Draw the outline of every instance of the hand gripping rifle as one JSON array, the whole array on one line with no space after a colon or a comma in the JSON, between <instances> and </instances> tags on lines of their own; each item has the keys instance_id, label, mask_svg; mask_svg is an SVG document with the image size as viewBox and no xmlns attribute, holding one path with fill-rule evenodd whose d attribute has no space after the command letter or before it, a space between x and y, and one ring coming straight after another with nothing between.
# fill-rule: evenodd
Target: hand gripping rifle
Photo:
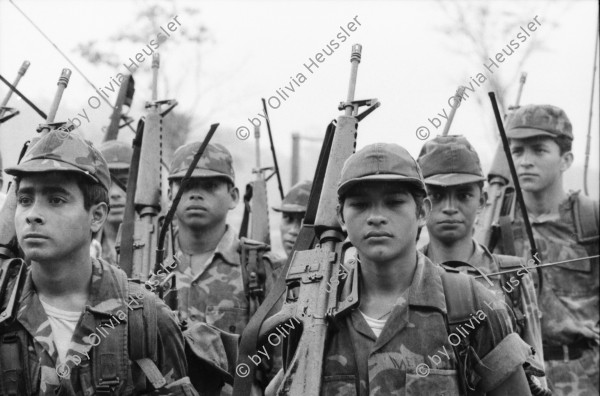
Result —
<instances>
[{"instance_id":1,"label":"hand gripping rifle","mask_svg":"<svg viewBox=\"0 0 600 396\"><path fill-rule=\"evenodd\" d=\"M488 174L488 200L485 207L480 216L474 235L475 239L480 243L486 246L493 252L498 243L502 243L502 253L508 255L516 255L514 244L514 239L511 224L514 218L515 206L515 190L514 185L511 180L511 176L506 155L500 142L493 159L492 165ZM520 77L518 94L514 106L509 106L509 110L517 110L520 106L520 101L524 85L526 82L527 73L523 72Z\"/></svg>"},{"instance_id":2,"label":"hand gripping rifle","mask_svg":"<svg viewBox=\"0 0 600 396\"><path fill-rule=\"evenodd\" d=\"M118 95L110 119L111 120L104 137L104 142L111 140L116 140L119 130L124 127L129 125L133 122L132 118L122 113L123 106L130 108L135 90L133 75L127 74L124 81L121 83ZM124 120L124 124L120 125L120 120Z\"/></svg>"},{"instance_id":3,"label":"hand gripping rifle","mask_svg":"<svg viewBox=\"0 0 600 396\"><path fill-rule=\"evenodd\" d=\"M355 296L338 302L337 284L328 281L338 276L341 264L344 235L336 217L337 195L336 187L344 162L355 151L356 133L358 122L380 105L376 99L354 101L354 96L358 65L361 58L361 45L355 44L352 48L351 62L352 66L347 100L339 105L339 109L344 111L344 115L339 116L335 127L328 127L307 209L307 213L293 252L284 269L287 276L279 280L248 325L243 335L234 384L234 395L245 395L250 387L254 378L255 366L249 355L255 352L258 343L264 341L278 325L294 320L302 327L291 331L284 341L283 353L285 373L282 385L278 391L278 395L318 395L321 387L322 363L327 329L330 319L336 312L349 304ZM265 321L266 316L283 293L284 299L282 310ZM363 113L358 114L359 106L370 106ZM314 238L318 243L313 245Z\"/></svg>"},{"instance_id":4,"label":"hand gripping rifle","mask_svg":"<svg viewBox=\"0 0 600 396\"><path fill-rule=\"evenodd\" d=\"M119 265L127 274L130 279L147 280L156 263L155 251L157 246L161 205L161 168L162 148L162 118L178 104L175 100L157 100L157 87L159 63L159 53L154 53L152 63L153 74L152 93L152 100L146 103L147 114L142 126L143 130L141 140L141 144L138 148L139 158L135 158L138 163L134 165L133 160L129 179L135 187L135 192L128 191L124 219L121 229L119 251ZM136 142L134 146L134 157L136 154L136 144L140 144L136 133ZM168 105L167 109L161 113L161 105ZM138 173L132 176L132 172Z\"/></svg>"},{"instance_id":5,"label":"hand gripping rifle","mask_svg":"<svg viewBox=\"0 0 600 396\"><path fill-rule=\"evenodd\" d=\"M26 268L25 262L19 259L13 260L18 254L18 250L14 220L17 205L15 185L11 183L4 204L0 212L0 325L10 322L14 317L19 299L21 289L25 280ZM63 93L67 86L71 75L71 70L64 68L58 81L58 87L45 124L40 125L38 129L42 136L47 134L50 130L60 128L67 133L71 127L63 127L64 123L53 123ZM22 155L27 151L24 147Z\"/></svg>"},{"instance_id":6,"label":"hand gripping rifle","mask_svg":"<svg viewBox=\"0 0 600 396\"><path fill-rule=\"evenodd\" d=\"M11 88L3 100L0 104L0 124L5 122L20 113L17 109L7 107L8 102L13 92ZM15 79L12 84L13 88L17 86L20 80L27 70L30 65L29 61L25 60L22 64Z\"/></svg>"}]
</instances>

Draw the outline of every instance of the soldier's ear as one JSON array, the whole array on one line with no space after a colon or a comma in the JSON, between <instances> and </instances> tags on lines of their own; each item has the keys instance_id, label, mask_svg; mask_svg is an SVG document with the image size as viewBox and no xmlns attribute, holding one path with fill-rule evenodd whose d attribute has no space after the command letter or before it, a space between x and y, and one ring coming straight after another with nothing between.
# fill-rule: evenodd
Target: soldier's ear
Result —
<instances>
[{"instance_id":1,"label":"soldier's ear","mask_svg":"<svg viewBox=\"0 0 600 396\"><path fill-rule=\"evenodd\" d=\"M418 214L417 213L418 221L418 226L421 227L425 227L430 214L432 206L430 199L426 196L423 200L423 203Z\"/></svg>"},{"instance_id":2,"label":"soldier's ear","mask_svg":"<svg viewBox=\"0 0 600 396\"><path fill-rule=\"evenodd\" d=\"M338 203L337 207L336 208L336 212L338 221L341 227L344 232L347 232L347 230L344 219L343 214L343 206Z\"/></svg>"},{"instance_id":3,"label":"soldier's ear","mask_svg":"<svg viewBox=\"0 0 600 396\"><path fill-rule=\"evenodd\" d=\"M229 193L232 200L230 205L229 208L230 210L234 209L237 205L239 201L239 191L237 187L233 186L232 185L229 189Z\"/></svg>"},{"instance_id":4,"label":"soldier's ear","mask_svg":"<svg viewBox=\"0 0 600 396\"><path fill-rule=\"evenodd\" d=\"M91 218L91 225L90 227L93 234L101 230L107 218L108 213L109 209L108 205L104 202L100 202L91 206L90 210Z\"/></svg>"},{"instance_id":5,"label":"soldier's ear","mask_svg":"<svg viewBox=\"0 0 600 396\"><path fill-rule=\"evenodd\" d=\"M564 153L561 156L561 161L560 172L564 172L570 168L574 160L574 157L573 152L569 151Z\"/></svg>"}]
</instances>

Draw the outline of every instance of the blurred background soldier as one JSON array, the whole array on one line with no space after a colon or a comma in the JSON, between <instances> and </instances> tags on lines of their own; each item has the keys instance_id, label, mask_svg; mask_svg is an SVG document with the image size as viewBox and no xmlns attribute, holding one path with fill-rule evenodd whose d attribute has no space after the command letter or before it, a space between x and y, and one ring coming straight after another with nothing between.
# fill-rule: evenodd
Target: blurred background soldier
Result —
<instances>
[{"instance_id":1,"label":"blurred background soldier","mask_svg":"<svg viewBox=\"0 0 600 396\"><path fill-rule=\"evenodd\" d=\"M488 249L473 239L473 227L477 215L485 205L488 196L483 192L484 177L478 155L467 139L461 136L439 136L425 143L417 160L422 170L429 197L432 203L432 210L427 222L427 226L430 242L420 250L435 263L445 263L472 275L479 276L478 280L506 301L509 306L514 328L521 338L536 350L536 355L530 356L526 370L528 374L542 376L544 364L542 353L542 342L539 311L535 287L530 274L524 267L527 261L516 257L491 254ZM491 283L480 274L488 274L511 269L516 270L512 273L490 277L495 282ZM540 383L545 387L547 381L542 377Z\"/></svg>"},{"instance_id":2,"label":"blurred background soldier","mask_svg":"<svg viewBox=\"0 0 600 396\"><path fill-rule=\"evenodd\" d=\"M109 193L110 205L110 210L104 228L95 236L95 240L101 243L100 257L113 264L117 264L117 259L115 247L117 234L119 227L123 220L126 198L126 192L119 186L115 183L112 183ZM113 140L105 142L98 148L107 162L112 177L118 181L125 187L127 186L129 170L133 153L131 144L120 141Z\"/></svg>"},{"instance_id":3,"label":"blurred background soldier","mask_svg":"<svg viewBox=\"0 0 600 396\"><path fill-rule=\"evenodd\" d=\"M573 154L571 150L573 139L572 126L565 112L560 108L549 105L526 105L514 112L507 121L506 131L538 251L542 264L572 259L582 259L575 262L543 268L543 284L539 302L542 313L542 329L547 375L556 395L598 395L599 297L599 267L598 258L588 260L584 257L598 254L598 202L578 192L565 192L563 185L563 174L573 164ZM513 224L514 244L516 255L530 259L530 248L520 210L516 210Z\"/></svg>"},{"instance_id":4,"label":"blurred background soldier","mask_svg":"<svg viewBox=\"0 0 600 396\"><path fill-rule=\"evenodd\" d=\"M280 225L281 239L286 255L289 256L292 251L301 227L302 222L306 212L309 198L313 182L305 180L298 183L291 188L282 201L281 206L272 209L283 214Z\"/></svg>"}]
</instances>

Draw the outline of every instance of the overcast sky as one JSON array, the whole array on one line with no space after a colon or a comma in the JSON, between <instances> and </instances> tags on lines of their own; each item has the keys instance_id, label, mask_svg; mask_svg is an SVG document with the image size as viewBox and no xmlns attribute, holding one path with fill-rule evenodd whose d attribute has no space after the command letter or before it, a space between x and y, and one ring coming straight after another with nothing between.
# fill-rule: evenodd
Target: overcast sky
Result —
<instances>
[{"instance_id":1,"label":"overcast sky","mask_svg":"<svg viewBox=\"0 0 600 396\"><path fill-rule=\"evenodd\" d=\"M491 120L492 111L487 96L490 83L473 84L478 73L491 74L482 63L463 53L469 49L461 39L440 32L440 28L457 24L444 9L453 9L451 1L331 1L307 2L285 1L176 2L180 30L171 33L173 37L204 24L209 39L199 47L177 46L172 37L166 40L161 51L161 78L169 78L170 96L178 98L180 109L195 116L193 139L200 139L213 122L221 122L221 139L240 146L231 150L253 152L254 140L231 139L239 126L250 126L248 118L258 117L261 96L267 99L281 90L289 96L285 101L272 99L269 110L285 182L289 182L291 133L295 131L307 136L321 137L328 122L339 115L337 104L346 98L350 68L349 58L352 43L362 43L363 51L356 88L356 99L378 98L383 105L362 122L358 131L358 148L377 141L397 142L417 156L423 143L414 132L420 126L428 126L433 137L444 128L435 129L428 120L450 109L447 102L459 85L473 85L474 91L458 110L450 133L464 135L476 146L486 171L496 146ZM537 16L538 25L525 42L493 70L493 77L513 80L504 101L509 104L515 101L519 72L529 72L521 103L549 103L563 108L573 123L575 164L565 180L568 188L581 189L590 99L598 5L596 1L553 2L494 1L491 8L495 23L491 27L501 32L508 12L529 23ZM109 49L113 47L123 63L143 49L109 42L107 38L126 27L136 28L132 17L150 2L134 1L38 1L13 0L99 88L109 84L112 77L126 70L122 65L117 69L89 64L75 51L77 44L96 39ZM0 0L0 74L12 81L23 60L28 59L32 65L18 87L46 111L55 93L57 77L63 67L70 67L54 47L44 39L8 0ZM86 108L91 122L81 127L88 138L100 142L99 128L108 124L109 109L105 104L92 111L87 102L94 91L74 69L56 121L67 120ZM22 115L0 126L0 147L5 167L16 162L20 144L32 136L41 119L15 96L9 104L21 110ZM598 197L598 119L598 105L593 114L590 195ZM143 102L149 98L148 61L142 62L132 114L137 117L143 114ZM302 177L311 177L320 145L304 143ZM518 29L494 35L496 41L489 43L491 58L517 37ZM305 67L333 40L340 45L317 66ZM531 54L520 71L516 66L536 39L546 47ZM241 181L251 179L250 168L237 170ZM187 15L186 5L200 9L200 16ZM349 36L343 43L339 36L342 26ZM7 87L0 85L0 98L6 94ZM164 98L164 86L159 86L159 97ZM461 2L470 8L479 2ZM192 102L199 97L198 107L192 107ZM164 21L165 28L173 15ZM279 201L275 194L270 202ZM483 99L482 107L475 98Z\"/></svg>"}]
</instances>

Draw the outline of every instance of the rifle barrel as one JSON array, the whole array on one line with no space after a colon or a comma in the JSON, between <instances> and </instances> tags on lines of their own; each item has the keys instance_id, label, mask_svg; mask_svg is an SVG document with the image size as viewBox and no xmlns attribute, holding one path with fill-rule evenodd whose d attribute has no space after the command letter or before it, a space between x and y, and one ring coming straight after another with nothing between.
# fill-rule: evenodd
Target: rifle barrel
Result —
<instances>
[{"instance_id":1,"label":"rifle barrel","mask_svg":"<svg viewBox=\"0 0 600 396\"><path fill-rule=\"evenodd\" d=\"M57 83L58 87L50 109L47 116L46 123L53 123L64 91L68 85L70 77L72 73L70 69L64 68L61 73L61 75Z\"/></svg>"},{"instance_id":2,"label":"rifle barrel","mask_svg":"<svg viewBox=\"0 0 600 396\"><path fill-rule=\"evenodd\" d=\"M352 47L352 51L350 60L352 65L351 69L350 80L347 97L345 111L345 116L351 116L353 112L354 108L350 103L354 100L358 68L358 66L361 60L362 49L362 45L358 44L354 44Z\"/></svg>"},{"instance_id":3,"label":"rifle barrel","mask_svg":"<svg viewBox=\"0 0 600 396\"><path fill-rule=\"evenodd\" d=\"M14 88L15 87L17 86L21 78L25 73L30 65L29 61L25 60L22 64L15 79L12 84ZM0 105L0 117L2 117L4 110L3 108L7 105L9 100L12 95L13 91L12 88L11 90L10 88L5 97Z\"/></svg>"},{"instance_id":4,"label":"rifle barrel","mask_svg":"<svg viewBox=\"0 0 600 396\"><path fill-rule=\"evenodd\" d=\"M455 106L451 106L451 111L448 118L443 131L442 136L447 136L449 132L451 124L452 124L457 108L459 107L464 94L465 88L464 86L459 86L456 91L456 92L454 96L456 105Z\"/></svg>"}]
</instances>

